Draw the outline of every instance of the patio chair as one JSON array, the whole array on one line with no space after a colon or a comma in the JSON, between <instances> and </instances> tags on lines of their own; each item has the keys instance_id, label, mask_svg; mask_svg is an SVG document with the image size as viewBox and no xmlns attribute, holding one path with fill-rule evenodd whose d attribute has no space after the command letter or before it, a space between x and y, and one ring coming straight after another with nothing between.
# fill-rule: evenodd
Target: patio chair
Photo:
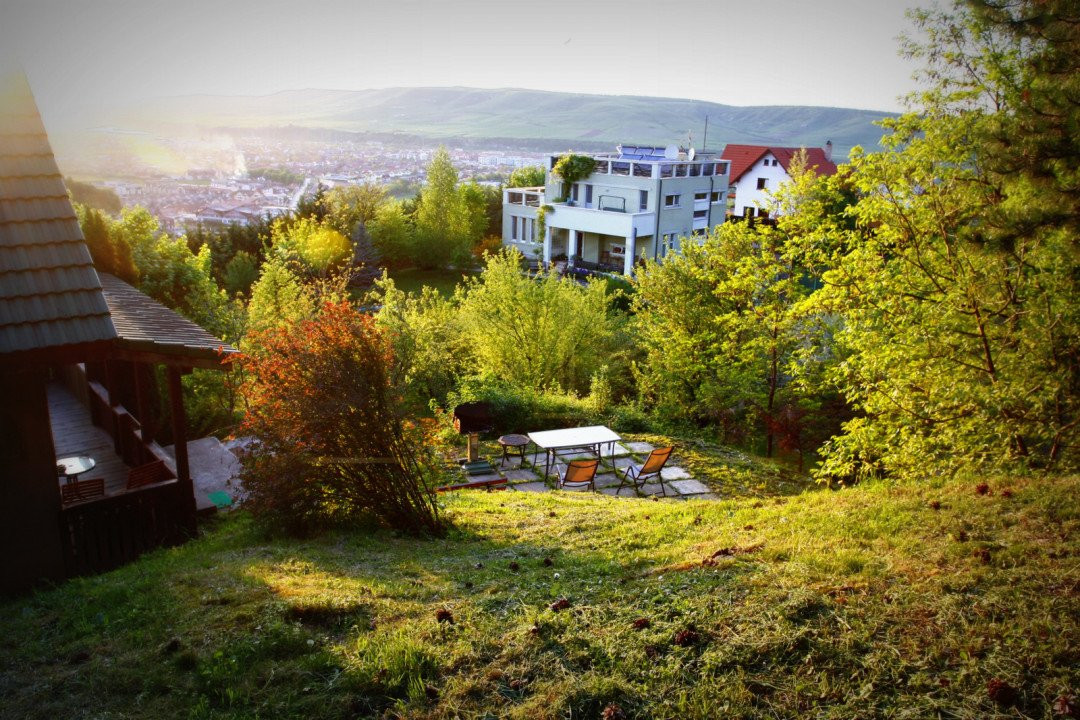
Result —
<instances>
[{"instance_id":1,"label":"patio chair","mask_svg":"<svg viewBox=\"0 0 1080 720\"><path fill-rule=\"evenodd\" d=\"M159 460L130 469L127 478L126 490L135 490L153 484L173 479L173 475L162 460Z\"/></svg>"},{"instance_id":2,"label":"patio chair","mask_svg":"<svg viewBox=\"0 0 1080 720\"><path fill-rule=\"evenodd\" d=\"M96 498L104 497L104 478L95 478L86 480L69 482L61 486L61 498L64 505Z\"/></svg>"},{"instance_id":3,"label":"patio chair","mask_svg":"<svg viewBox=\"0 0 1080 720\"><path fill-rule=\"evenodd\" d=\"M556 466L558 476L557 487L562 489L586 487L595 492L595 477L599 463L599 459L589 460L571 460L564 470L561 466Z\"/></svg>"},{"instance_id":4,"label":"patio chair","mask_svg":"<svg viewBox=\"0 0 1080 720\"><path fill-rule=\"evenodd\" d=\"M622 480L617 489L624 487L629 482L631 486L637 489L644 485L646 480L656 477L660 480L661 492L666 498L666 492L661 475L661 471L672 453L673 447L655 448L641 465L633 464L623 470ZM618 468L615 473L618 477Z\"/></svg>"}]
</instances>

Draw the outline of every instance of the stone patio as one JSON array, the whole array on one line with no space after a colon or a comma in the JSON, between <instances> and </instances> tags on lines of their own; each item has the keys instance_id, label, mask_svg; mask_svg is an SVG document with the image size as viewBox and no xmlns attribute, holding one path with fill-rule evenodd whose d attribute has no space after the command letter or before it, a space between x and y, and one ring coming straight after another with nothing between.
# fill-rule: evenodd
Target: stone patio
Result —
<instances>
[{"instance_id":1,"label":"stone patio","mask_svg":"<svg viewBox=\"0 0 1080 720\"><path fill-rule=\"evenodd\" d=\"M705 484L695 479L683 468L676 465L668 465L663 469L661 482L648 482L636 489L628 486L619 489L622 475L616 475L612 468L618 468L620 473L629 465L643 462L654 448L652 444L641 442L626 442L615 445L614 457L605 456L594 480L598 493L614 497L639 497L662 496L684 500L695 499L718 499ZM553 469L546 482L542 477L544 457L540 455L526 454L524 463L517 457L509 457L504 464L499 456L491 459L499 473L490 475L474 476L469 479L477 481L490 480L505 477L511 490L527 492L554 492L556 479ZM564 464L571 458L561 458ZM581 490L567 490L566 492L581 492ZM533 465L534 456L539 467ZM592 457L587 454L574 457Z\"/></svg>"}]
</instances>

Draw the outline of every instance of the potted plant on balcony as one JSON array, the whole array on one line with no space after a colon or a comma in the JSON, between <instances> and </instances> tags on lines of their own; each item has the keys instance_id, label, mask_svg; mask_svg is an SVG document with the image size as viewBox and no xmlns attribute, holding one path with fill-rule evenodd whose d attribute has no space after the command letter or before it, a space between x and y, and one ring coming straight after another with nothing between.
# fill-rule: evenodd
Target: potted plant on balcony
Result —
<instances>
[{"instance_id":1,"label":"potted plant on balcony","mask_svg":"<svg viewBox=\"0 0 1080 720\"><path fill-rule=\"evenodd\" d=\"M562 180L562 195L560 202L569 203L569 197L573 184L587 177L594 171L596 163L594 159L585 155L573 154L568 154L561 157L552 168L552 172Z\"/></svg>"}]
</instances>

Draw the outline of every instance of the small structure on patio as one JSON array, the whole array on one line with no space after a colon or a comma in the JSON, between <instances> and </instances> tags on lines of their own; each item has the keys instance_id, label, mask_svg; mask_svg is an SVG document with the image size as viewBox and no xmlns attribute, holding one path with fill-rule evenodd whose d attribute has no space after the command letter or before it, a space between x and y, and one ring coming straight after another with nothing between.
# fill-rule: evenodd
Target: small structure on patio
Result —
<instances>
[{"instance_id":1,"label":"small structure on patio","mask_svg":"<svg viewBox=\"0 0 1080 720\"><path fill-rule=\"evenodd\" d=\"M21 74L0 75L0 593L21 591L37 583L115 567L154 547L181 542L196 531L196 502L187 459L181 377L195 367L221 368L224 356L235 350L118 279L96 273L28 85ZM62 505L57 449L85 449L90 442L102 454L84 478L104 481L101 496ZM175 461L156 443L161 427L154 366L163 366L168 388ZM145 472L130 472L154 463L156 481L131 490Z\"/></svg>"}]
</instances>

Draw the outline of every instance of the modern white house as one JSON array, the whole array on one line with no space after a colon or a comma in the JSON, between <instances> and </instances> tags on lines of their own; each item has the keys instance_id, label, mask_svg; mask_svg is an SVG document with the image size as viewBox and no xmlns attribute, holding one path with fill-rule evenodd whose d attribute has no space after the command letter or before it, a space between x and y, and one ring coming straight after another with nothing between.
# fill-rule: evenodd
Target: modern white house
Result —
<instances>
[{"instance_id":1,"label":"modern white house","mask_svg":"<svg viewBox=\"0 0 1080 720\"><path fill-rule=\"evenodd\" d=\"M635 262L647 258L655 259L680 249L683 239L707 234L711 227L724 223L730 163L714 154L682 149L676 146L661 147L620 145L614 153L588 154L596 163L593 173L566 189L561 179L551 171L562 155L548 156L544 187L504 189L503 222L504 244L522 249L526 256L538 256L546 263L565 259L568 265L632 274ZM542 238L537 217L539 208L545 207Z\"/></svg>"},{"instance_id":2,"label":"modern white house","mask_svg":"<svg viewBox=\"0 0 1080 720\"><path fill-rule=\"evenodd\" d=\"M790 181L789 169L794 158L801 151L806 151L807 165L819 175L833 175L838 169L832 161L832 144L830 140L823 148L805 148L728 144L720 156L731 163L731 168L727 210L729 214L745 217L768 218L777 215L776 201L770 196L784 183Z\"/></svg>"},{"instance_id":3,"label":"modern white house","mask_svg":"<svg viewBox=\"0 0 1080 720\"><path fill-rule=\"evenodd\" d=\"M537 218L538 210L544 203L545 193L545 186L517 188L503 188L503 246L517 247L527 259L537 259L542 252L542 237L539 237L540 226Z\"/></svg>"}]
</instances>

